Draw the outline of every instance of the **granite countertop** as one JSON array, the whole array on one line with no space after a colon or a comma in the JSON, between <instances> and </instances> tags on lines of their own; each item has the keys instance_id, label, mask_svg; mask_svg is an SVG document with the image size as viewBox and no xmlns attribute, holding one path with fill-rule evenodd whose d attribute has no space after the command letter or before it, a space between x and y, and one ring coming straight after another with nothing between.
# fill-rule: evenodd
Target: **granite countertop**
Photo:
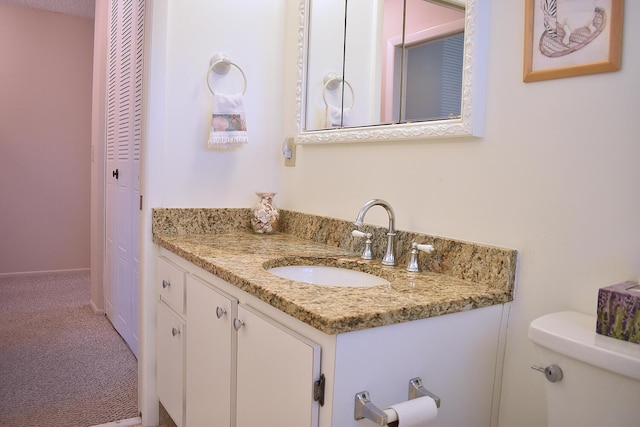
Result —
<instances>
[{"instance_id":1,"label":"granite countertop","mask_svg":"<svg viewBox=\"0 0 640 427\"><path fill-rule=\"evenodd\" d=\"M327 334L335 334L415 320L504 303L512 300L512 277L510 286L494 286L470 281L431 271L408 273L400 260L397 267L382 266L380 260L364 261L355 251L306 239L287 233L263 235L241 230L209 232L193 232L182 234L162 231L161 227L154 226L153 242L299 320ZM266 268L298 264L302 261L311 264L343 266L380 275L389 281L390 285L357 288L320 286L284 279L267 272ZM515 264L515 254L506 254L512 258Z\"/></svg>"}]
</instances>

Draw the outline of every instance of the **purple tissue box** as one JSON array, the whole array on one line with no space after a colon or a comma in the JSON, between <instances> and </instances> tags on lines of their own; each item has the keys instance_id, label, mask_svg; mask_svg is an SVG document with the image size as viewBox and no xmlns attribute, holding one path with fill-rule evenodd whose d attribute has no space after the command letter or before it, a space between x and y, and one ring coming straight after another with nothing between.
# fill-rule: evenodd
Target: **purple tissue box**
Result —
<instances>
[{"instance_id":1,"label":"purple tissue box","mask_svg":"<svg viewBox=\"0 0 640 427\"><path fill-rule=\"evenodd\" d=\"M629 281L599 289L598 297L597 312L596 332L600 334L622 340L640 344L640 284L637 282Z\"/></svg>"}]
</instances>

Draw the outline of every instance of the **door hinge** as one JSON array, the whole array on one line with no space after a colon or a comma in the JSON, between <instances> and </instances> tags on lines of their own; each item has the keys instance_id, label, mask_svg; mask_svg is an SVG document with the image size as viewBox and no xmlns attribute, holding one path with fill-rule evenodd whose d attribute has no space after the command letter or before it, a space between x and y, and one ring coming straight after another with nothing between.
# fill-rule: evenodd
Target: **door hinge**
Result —
<instances>
[{"instance_id":1,"label":"door hinge","mask_svg":"<svg viewBox=\"0 0 640 427\"><path fill-rule=\"evenodd\" d=\"M142 211L143 209L143 195L140 195L139 198L139 210Z\"/></svg>"},{"instance_id":2,"label":"door hinge","mask_svg":"<svg viewBox=\"0 0 640 427\"><path fill-rule=\"evenodd\" d=\"M325 375L321 373L319 380L315 381L314 384L314 401L318 401L320 405L320 406L324 406L325 388Z\"/></svg>"}]
</instances>

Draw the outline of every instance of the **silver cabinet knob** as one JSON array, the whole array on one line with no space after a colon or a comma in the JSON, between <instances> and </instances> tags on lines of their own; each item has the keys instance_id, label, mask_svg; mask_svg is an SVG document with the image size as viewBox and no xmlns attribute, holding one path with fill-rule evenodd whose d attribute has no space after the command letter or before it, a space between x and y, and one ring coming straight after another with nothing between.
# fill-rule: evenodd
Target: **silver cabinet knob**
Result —
<instances>
[{"instance_id":1,"label":"silver cabinet knob","mask_svg":"<svg viewBox=\"0 0 640 427\"><path fill-rule=\"evenodd\" d=\"M163 279L162 282L162 288L165 289L171 285L169 281Z\"/></svg>"},{"instance_id":2,"label":"silver cabinet knob","mask_svg":"<svg viewBox=\"0 0 640 427\"><path fill-rule=\"evenodd\" d=\"M243 320L241 320L236 318L233 322L234 329L237 331L246 324L245 323Z\"/></svg>"},{"instance_id":3,"label":"silver cabinet knob","mask_svg":"<svg viewBox=\"0 0 640 427\"><path fill-rule=\"evenodd\" d=\"M221 307L217 307L216 310L216 315L218 319L219 319L224 316L227 312L227 310Z\"/></svg>"},{"instance_id":4,"label":"silver cabinet knob","mask_svg":"<svg viewBox=\"0 0 640 427\"><path fill-rule=\"evenodd\" d=\"M178 335L180 335L181 332L180 329L173 327L171 333L172 331L172 336L174 336L174 337Z\"/></svg>"},{"instance_id":5,"label":"silver cabinet knob","mask_svg":"<svg viewBox=\"0 0 640 427\"><path fill-rule=\"evenodd\" d=\"M563 378L563 374L562 369L557 365L553 364L543 368L539 366L532 366L532 369L536 370L545 374L546 379L551 382L560 382Z\"/></svg>"}]
</instances>

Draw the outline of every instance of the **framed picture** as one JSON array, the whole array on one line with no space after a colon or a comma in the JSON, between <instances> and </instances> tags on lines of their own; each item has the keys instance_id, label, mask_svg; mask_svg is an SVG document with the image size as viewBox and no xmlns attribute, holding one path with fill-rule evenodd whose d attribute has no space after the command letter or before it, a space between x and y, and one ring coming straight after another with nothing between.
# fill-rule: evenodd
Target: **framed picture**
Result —
<instances>
[{"instance_id":1,"label":"framed picture","mask_svg":"<svg viewBox=\"0 0 640 427\"><path fill-rule=\"evenodd\" d=\"M621 64L623 15L623 0L525 0L525 41L523 82L530 82L620 70Z\"/></svg>"}]
</instances>

